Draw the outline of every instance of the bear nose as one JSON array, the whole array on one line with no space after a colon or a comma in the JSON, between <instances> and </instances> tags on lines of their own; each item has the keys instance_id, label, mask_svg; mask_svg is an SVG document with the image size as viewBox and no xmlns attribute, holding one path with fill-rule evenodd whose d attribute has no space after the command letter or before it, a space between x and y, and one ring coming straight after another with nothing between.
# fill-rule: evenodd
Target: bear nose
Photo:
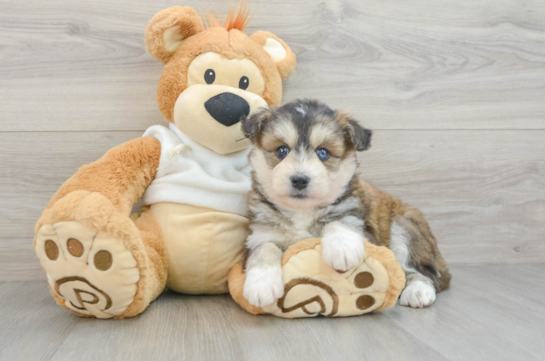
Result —
<instances>
[{"instance_id":1,"label":"bear nose","mask_svg":"<svg viewBox=\"0 0 545 361\"><path fill-rule=\"evenodd\" d=\"M232 93L226 92L214 96L205 102L205 108L212 117L220 123L226 126L230 126L239 122L243 115L247 116L250 112L250 107L247 101L241 97Z\"/></svg>"},{"instance_id":2,"label":"bear nose","mask_svg":"<svg viewBox=\"0 0 545 361\"><path fill-rule=\"evenodd\" d=\"M291 177L292 186L297 189L300 190L305 189L308 185L309 181L309 177L305 176L295 176Z\"/></svg>"}]
</instances>

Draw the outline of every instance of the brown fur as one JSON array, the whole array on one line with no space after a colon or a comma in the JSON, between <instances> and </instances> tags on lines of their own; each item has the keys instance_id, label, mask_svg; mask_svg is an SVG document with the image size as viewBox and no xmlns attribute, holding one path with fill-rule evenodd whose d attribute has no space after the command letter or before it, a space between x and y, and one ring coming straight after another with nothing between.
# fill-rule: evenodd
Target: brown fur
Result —
<instances>
[{"instance_id":1,"label":"brown fur","mask_svg":"<svg viewBox=\"0 0 545 361\"><path fill-rule=\"evenodd\" d=\"M366 225L366 230L374 239L374 243L388 247L390 242L390 230L392 222L392 217L403 214L407 207L399 200L395 199L387 193L373 186L369 183L364 181L360 181L356 191L357 197L361 199L366 209L365 221Z\"/></svg>"},{"instance_id":2,"label":"brown fur","mask_svg":"<svg viewBox=\"0 0 545 361\"><path fill-rule=\"evenodd\" d=\"M383 191L362 180L357 186L355 193L362 201L366 210L365 215L366 232L374 238L369 241L381 246L390 247L390 229L394 220L409 232L411 240L410 248L411 256L411 261L409 265L432 280L437 292L441 292L449 287L451 276L444 260L437 246L437 241L433 235L429 226L422 213L417 209L407 205Z\"/></svg>"},{"instance_id":3,"label":"brown fur","mask_svg":"<svg viewBox=\"0 0 545 361\"><path fill-rule=\"evenodd\" d=\"M174 26L180 26L180 33L185 38L189 37L203 31L203 24L201 19L195 10L190 7L175 6L160 12L153 17L148 24L145 33L145 41L148 53L166 64L175 52L166 50L163 41L163 34L165 30Z\"/></svg>"},{"instance_id":4,"label":"brown fur","mask_svg":"<svg viewBox=\"0 0 545 361\"><path fill-rule=\"evenodd\" d=\"M437 241L422 213L417 208L407 207L407 211L403 215L394 217L394 220L407 230L410 236L411 240L410 248L411 258L409 265L425 276L432 280L437 292L441 292L449 287L451 276L444 260L437 246Z\"/></svg>"},{"instance_id":5,"label":"brown fur","mask_svg":"<svg viewBox=\"0 0 545 361\"><path fill-rule=\"evenodd\" d=\"M103 157L91 164L81 167L76 174L66 181L51 199L47 207L52 207L59 199L76 190L83 190L100 193L110 200L119 212L129 215L133 205L141 196L154 178L158 167L161 149L160 143L157 139L149 137L142 137L125 143L110 150ZM107 175L107 182L103 177Z\"/></svg>"}]
</instances>

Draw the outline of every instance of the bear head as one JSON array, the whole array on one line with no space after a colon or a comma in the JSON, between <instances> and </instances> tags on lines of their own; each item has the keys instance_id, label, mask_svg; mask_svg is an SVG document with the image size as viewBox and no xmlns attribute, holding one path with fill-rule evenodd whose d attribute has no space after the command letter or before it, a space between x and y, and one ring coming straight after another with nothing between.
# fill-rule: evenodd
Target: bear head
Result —
<instances>
[{"instance_id":1,"label":"bear head","mask_svg":"<svg viewBox=\"0 0 545 361\"><path fill-rule=\"evenodd\" d=\"M282 80L292 73L296 64L295 56L286 43L273 34L265 31L258 31L249 36L242 32L248 21L249 10L244 6L231 10L222 25L212 16L208 17L207 27L203 27L203 21L193 8L176 6L162 11L153 17L146 28L145 37L146 46L149 53L166 65L158 85L157 100L160 109L166 120L174 122L178 129L198 143L222 155L237 152L250 146L250 142L242 132L240 119L261 108L280 104L282 95Z\"/></svg>"}]
</instances>

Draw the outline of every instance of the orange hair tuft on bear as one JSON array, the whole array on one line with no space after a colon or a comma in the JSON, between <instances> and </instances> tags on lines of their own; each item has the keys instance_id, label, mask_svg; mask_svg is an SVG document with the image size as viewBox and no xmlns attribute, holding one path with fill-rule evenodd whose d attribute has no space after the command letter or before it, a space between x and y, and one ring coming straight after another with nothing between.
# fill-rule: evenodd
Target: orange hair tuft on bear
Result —
<instances>
[{"instance_id":1,"label":"orange hair tuft on bear","mask_svg":"<svg viewBox=\"0 0 545 361\"><path fill-rule=\"evenodd\" d=\"M250 16L250 6L243 2L241 2L235 6L230 8L227 16L223 24L211 13L205 13L205 18L206 28L215 27L219 27L223 26L227 31L234 29L241 31L246 27L251 20L254 15Z\"/></svg>"}]
</instances>

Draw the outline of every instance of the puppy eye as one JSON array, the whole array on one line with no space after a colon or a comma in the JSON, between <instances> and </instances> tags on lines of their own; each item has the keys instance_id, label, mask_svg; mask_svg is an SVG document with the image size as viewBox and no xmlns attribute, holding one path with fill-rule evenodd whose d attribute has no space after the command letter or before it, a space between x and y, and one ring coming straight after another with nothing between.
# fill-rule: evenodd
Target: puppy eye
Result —
<instances>
[{"instance_id":1,"label":"puppy eye","mask_svg":"<svg viewBox=\"0 0 545 361\"><path fill-rule=\"evenodd\" d=\"M248 77L244 76L240 78L239 83L239 88L243 90L245 90L247 89L249 85L249 81Z\"/></svg>"},{"instance_id":2,"label":"puppy eye","mask_svg":"<svg viewBox=\"0 0 545 361\"><path fill-rule=\"evenodd\" d=\"M324 148L318 148L316 151L316 153L318 157L321 161L325 161L328 159L329 159L330 154L328 150Z\"/></svg>"},{"instance_id":3,"label":"puppy eye","mask_svg":"<svg viewBox=\"0 0 545 361\"><path fill-rule=\"evenodd\" d=\"M283 159L289 154L290 150L287 146L281 146L277 148L276 153L276 154L279 159Z\"/></svg>"},{"instance_id":4,"label":"puppy eye","mask_svg":"<svg viewBox=\"0 0 545 361\"><path fill-rule=\"evenodd\" d=\"M204 78L204 79L207 84L212 84L215 80L216 74L215 76L215 71L212 69L208 69L205 71Z\"/></svg>"}]
</instances>

